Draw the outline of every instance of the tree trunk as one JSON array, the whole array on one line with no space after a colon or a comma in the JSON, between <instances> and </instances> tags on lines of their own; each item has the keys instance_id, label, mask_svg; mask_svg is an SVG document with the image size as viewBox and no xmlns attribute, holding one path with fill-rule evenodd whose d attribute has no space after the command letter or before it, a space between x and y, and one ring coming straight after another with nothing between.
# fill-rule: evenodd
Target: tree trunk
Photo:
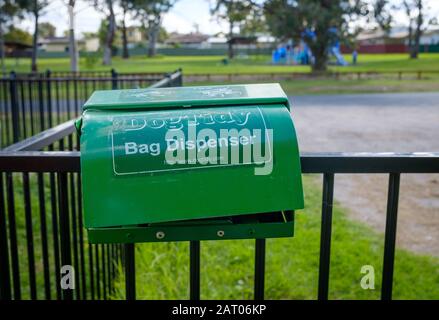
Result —
<instances>
[{"instance_id":1,"label":"tree trunk","mask_svg":"<svg viewBox=\"0 0 439 320\"><path fill-rule=\"evenodd\" d=\"M79 71L78 64L78 52L75 39L74 24L74 11L73 11L75 4L75 0L69 0L68 10L69 16L69 46L70 64L70 68L72 72L77 72Z\"/></svg>"},{"instance_id":2,"label":"tree trunk","mask_svg":"<svg viewBox=\"0 0 439 320\"><path fill-rule=\"evenodd\" d=\"M413 49L411 53L411 57L412 59L416 59L418 58L420 43L420 38L422 33L423 15L422 11L423 7L423 5L422 0L418 0L417 2L418 16L416 20L416 28L415 32L414 37Z\"/></svg>"},{"instance_id":3,"label":"tree trunk","mask_svg":"<svg viewBox=\"0 0 439 320\"><path fill-rule=\"evenodd\" d=\"M108 17L109 20L107 32L105 40L104 52L103 55L103 65L111 65L112 55L112 45L114 40L115 30L115 17L112 4L112 0L107 0L107 2L108 8L110 13Z\"/></svg>"},{"instance_id":4,"label":"tree trunk","mask_svg":"<svg viewBox=\"0 0 439 320\"><path fill-rule=\"evenodd\" d=\"M1 67L2 73L4 73L6 72L5 59L5 53L4 38L3 27L0 20L0 53Z\"/></svg>"},{"instance_id":5,"label":"tree trunk","mask_svg":"<svg viewBox=\"0 0 439 320\"><path fill-rule=\"evenodd\" d=\"M408 33L408 45L409 53L410 57L412 57L413 49L413 34L411 22L410 20L409 24Z\"/></svg>"},{"instance_id":6,"label":"tree trunk","mask_svg":"<svg viewBox=\"0 0 439 320\"><path fill-rule=\"evenodd\" d=\"M322 26L318 27L315 32L316 34L316 39L310 39L306 38L305 40L311 51L314 57L314 62L312 65L312 71L317 73L321 72L325 72L327 70L328 54L328 50L330 43L330 38L328 34L328 24L322 24Z\"/></svg>"},{"instance_id":7,"label":"tree trunk","mask_svg":"<svg viewBox=\"0 0 439 320\"><path fill-rule=\"evenodd\" d=\"M231 21L229 25L228 48L228 57L229 59L233 59L234 57L233 40L233 31L234 25Z\"/></svg>"},{"instance_id":8,"label":"tree trunk","mask_svg":"<svg viewBox=\"0 0 439 320\"><path fill-rule=\"evenodd\" d=\"M149 29L149 38L148 53L148 57L154 57L156 54L156 45L158 34L160 27L160 19L157 21L151 22Z\"/></svg>"},{"instance_id":9,"label":"tree trunk","mask_svg":"<svg viewBox=\"0 0 439 320\"><path fill-rule=\"evenodd\" d=\"M37 72L37 50L38 42L37 44L38 36L38 27L39 13L37 0L34 0L34 5L35 29L34 28L33 43L32 55L31 70L33 72Z\"/></svg>"},{"instance_id":10,"label":"tree trunk","mask_svg":"<svg viewBox=\"0 0 439 320\"><path fill-rule=\"evenodd\" d=\"M328 56L327 52L327 48L323 46L314 46L316 47L312 48L312 52L314 56L314 62L312 65L312 71L317 73L321 72L325 72L327 69Z\"/></svg>"},{"instance_id":11,"label":"tree trunk","mask_svg":"<svg viewBox=\"0 0 439 320\"><path fill-rule=\"evenodd\" d=\"M122 27L122 31L123 49L123 53L122 55L123 59L128 59L129 57L128 45L127 34L126 23L125 19L126 15L126 11L124 8L123 14Z\"/></svg>"}]
</instances>

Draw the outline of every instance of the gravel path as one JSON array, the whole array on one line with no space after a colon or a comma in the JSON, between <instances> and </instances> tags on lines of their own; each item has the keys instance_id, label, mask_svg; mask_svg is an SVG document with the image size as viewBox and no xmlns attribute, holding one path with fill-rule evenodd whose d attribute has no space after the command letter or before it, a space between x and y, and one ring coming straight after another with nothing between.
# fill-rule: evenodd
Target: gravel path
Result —
<instances>
[{"instance_id":1,"label":"gravel path","mask_svg":"<svg viewBox=\"0 0 439 320\"><path fill-rule=\"evenodd\" d=\"M388 94L321 95L290 97L293 106L292 113L295 121L301 152L307 152L424 152L439 151L439 93L398 93ZM412 175L402 175L401 182L397 239L398 245L416 252L439 256L439 175ZM380 232L384 232L388 175L336 175L335 197L343 206L347 207L353 218L366 223Z\"/></svg>"}]
</instances>

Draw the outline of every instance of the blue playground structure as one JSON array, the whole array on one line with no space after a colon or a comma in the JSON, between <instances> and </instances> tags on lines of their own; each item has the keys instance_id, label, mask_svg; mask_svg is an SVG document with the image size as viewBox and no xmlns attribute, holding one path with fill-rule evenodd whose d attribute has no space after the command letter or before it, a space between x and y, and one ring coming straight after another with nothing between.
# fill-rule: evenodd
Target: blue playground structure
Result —
<instances>
[{"instance_id":1,"label":"blue playground structure","mask_svg":"<svg viewBox=\"0 0 439 320\"><path fill-rule=\"evenodd\" d=\"M283 44L273 51L272 56L272 64L283 64L304 65L313 64L314 58L310 49L304 40L305 37L313 39L315 37L315 33L308 29L302 32L301 39L296 45L291 39L287 44ZM340 50L340 43L336 36L334 37L336 39L331 45L329 49L329 54L335 58L336 64L340 66L344 66L348 65L348 64L343 57ZM335 28L330 28L328 31L336 35L337 29Z\"/></svg>"}]
</instances>

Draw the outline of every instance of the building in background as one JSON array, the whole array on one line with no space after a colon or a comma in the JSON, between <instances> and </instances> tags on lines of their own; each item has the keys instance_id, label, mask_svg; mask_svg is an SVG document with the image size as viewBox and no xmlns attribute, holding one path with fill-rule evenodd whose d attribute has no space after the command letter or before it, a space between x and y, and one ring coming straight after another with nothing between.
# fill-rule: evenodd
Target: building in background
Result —
<instances>
[{"instance_id":1,"label":"building in background","mask_svg":"<svg viewBox=\"0 0 439 320\"><path fill-rule=\"evenodd\" d=\"M362 32L357 36L355 45L357 52L362 53L404 53L408 52L408 31L406 26L399 26L391 29L388 34L381 30L366 30ZM439 46L439 29L432 29L424 32L420 39L420 52L438 52L437 50ZM352 47L342 46L342 53L350 53L354 50Z\"/></svg>"},{"instance_id":2,"label":"building in background","mask_svg":"<svg viewBox=\"0 0 439 320\"><path fill-rule=\"evenodd\" d=\"M69 41L68 37L51 37L49 38L45 38L38 41L38 47L39 51L46 52L68 52L69 50ZM77 46L80 52L86 50L86 42L82 39L78 39L80 40L76 40Z\"/></svg>"}]
</instances>

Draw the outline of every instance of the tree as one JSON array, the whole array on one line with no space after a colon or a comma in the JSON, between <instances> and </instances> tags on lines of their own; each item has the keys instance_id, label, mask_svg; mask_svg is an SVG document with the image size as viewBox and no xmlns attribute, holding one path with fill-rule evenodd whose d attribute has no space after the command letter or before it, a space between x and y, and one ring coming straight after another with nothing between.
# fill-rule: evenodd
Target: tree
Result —
<instances>
[{"instance_id":1,"label":"tree","mask_svg":"<svg viewBox=\"0 0 439 320\"><path fill-rule=\"evenodd\" d=\"M68 0L67 3L67 7L69 19L69 28L68 32L69 44L70 66L71 71L73 72L77 72L79 71L78 60L79 62L78 50L75 37L75 31L74 18L75 16L74 9L76 1L74 0Z\"/></svg>"},{"instance_id":2,"label":"tree","mask_svg":"<svg viewBox=\"0 0 439 320\"><path fill-rule=\"evenodd\" d=\"M408 24L408 41L409 55L412 60L418 58L420 43L420 39L423 33L429 25L437 24L437 21L435 17L428 17L427 13L429 8L426 8L426 1L422 0L402 0L402 7L409 21Z\"/></svg>"},{"instance_id":3,"label":"tree","mask_svg":"<svg viewBox=\"0 0 439 320\"><path fill-rule=\"evenodd\" d=\"M12 24L14 17L21 17L22 10L24 4L19 1L11 0L1 0L0 3L0 56L2 72L6 72L4 61L5 55L4 40L4 36L7 29Z\"/></svg>"},{"instance_id":4,"label":"tree","mask_svg":"<svg viewBox=\"0 0 439 320\"><path fill-rule=\"evenodd\" d=\"M252 1L242 0L216 0L213 6L210 10L212 15L217 17L218 20L227 22L229 26L228 37L228 56L231 60L234 57L233 44L234 29L244 23L254 7L254 3Z\"/></svg>"},{"instance_id":5,"label":"tree","mask_svg":"<svg viewBox=\"0 0 439 320\"><path fill-rule=\"evenodd\" d=\"M32 43L32 35L28 32L19 28L12 26L11 26L8 31L4 34L4 40L7 41L13 41L29 45L33 44Z\"/></svg>"},{"instance_id":6,"label":"tree","mask_svg":"<svg viewBox=\"0 0 439 320\"><path fill-rule=\"evenodd\" d=\"M133 7L136 13L136 16L142 19L142 25L146 28L148 35L148 57L152 57L156 55L156 45L161 28L161 26L164 14L168 12L176 2L178 0L134 0L134 5Z\"/></svg>"},{"instance_id":7,"label":"tree","mask_svg":"<svg viewBox=\"0 0 439 320\"><path fill-rule=\"evenodd\" d=\"M115 38L116 28L116 23L114 10L113 6L115 2L112 0L92 0L95 8L99 11L102 12L106 15L106 29L104 41L103 46L104 44L103 57L103 65L111 65L112 51L113 43Z\"/></svg>"},{"instance_id":8,"label":"tree","mask_svg":"<svg viewBox=\"0 0 439 320\"><path fill-rule=\"evenodd\" d=\"M44 23L40 23L38 27L39 29L39 33L40 37L45 38L55 37L56 31L56 27L50 23L48 22L42 22Z\"/></svg>"},{"instance_id":9,"label":"tree","mask_svg":"<svg viewBox=\"0 0 439 320\"><path fill-rule=\"evenodd\" d=\"M376 0L373 4L373 9L372 7L371 12L373 12L373 18L378 25L380 29L384 31L387 34L389 34L391 28L391 24L393 21L392 11L396 8L390 4L389 0Z\"/></svg>"},{"instance_id":10,"label":"tree","mask_svg":"<svg viewBox=\"0 0 439 320\"><path fill-rule=\"evenodd\" d=\"M245 36L254 36L258 34L265 34L269 31L265 20L263 15L263 11L257 9L259 8L255 6L254 8L240 27L240 33Z\"/></svg>"},{"instance_id":11,"label":"tree","mask_svg":"<svg viewBox=\"0 0 439 320\"><path fill-rule=\"evenodd\" d=\"M21 0L21 4L22 3L25 10L34 17L34 28L32 48L32 55L31 68L32 72L37 72L37 52L38 48L39 26L39 19L44 13L44 8L49 5L49 0L31 0L27 1L25 0Z\"/></svg>"},{"instance_id":12,"label":"tree","mask_svg":"<svg viewBox=\"0 0 439 320\"><path fill-rule=\"evenodd\" d=\"M348 37L350 30L349 25L356 21L359 17L364 16L368 13L366 4L361 0L298 0L294 1L284 0L268 0L264 5L265 16L269 27L273 35L281 39L303 39L310 49L314 57L313 70L317 72L326 71L327 67L329 47L334 41Z\"/></svg>"},{"instance_id":13,"label":"tree","mask_svg":"<svg viewBox=\"0 0 439 320\"><path fill-rule=\"evenodd\" d=\"M121 21L122 31L122 44L123 48L122 53L122 58L127 59L129 58L128 44L127 33L126 20L126 16L132 9L133 11L133 0L119 0L120 7L122 8L122 17Z\"/></svg>"}]
</instances>

